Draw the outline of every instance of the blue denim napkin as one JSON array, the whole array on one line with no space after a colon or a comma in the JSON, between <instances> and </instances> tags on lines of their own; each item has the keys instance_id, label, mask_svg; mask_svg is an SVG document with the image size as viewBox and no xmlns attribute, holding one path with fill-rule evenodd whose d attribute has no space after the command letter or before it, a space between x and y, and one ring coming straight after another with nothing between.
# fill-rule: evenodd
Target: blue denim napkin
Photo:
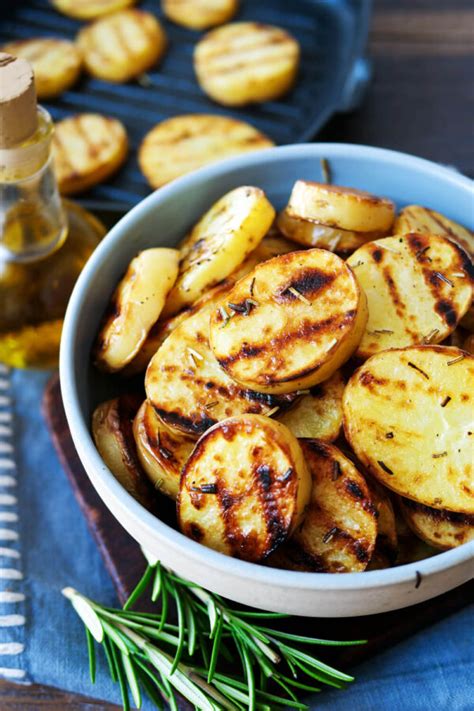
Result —
<instances>
[{"instance_id":1,"label":"blue denim napkin","mask_svg":"<svg viewBox=\"0 0 474 711\"><path fill-rule=\"evenodd\" d=\"M83 628L69 604L59 593L64 586L70 585L108 605L117 605L115 593L65 476L61 470L40 413L40 400L49 374L30 372L8 372L0 366L0 676L25 683L35 682L111 701L119 701L117 690L109 681L102 655L98 655L97 684L90 685ZM426 711L432 709L456 711L473 711L474 645L474 605L464 610L356 669L357 682L345 692L324 692L312 701L311 708L332 711L376 711Z\"/></svg>"}]
</instances>

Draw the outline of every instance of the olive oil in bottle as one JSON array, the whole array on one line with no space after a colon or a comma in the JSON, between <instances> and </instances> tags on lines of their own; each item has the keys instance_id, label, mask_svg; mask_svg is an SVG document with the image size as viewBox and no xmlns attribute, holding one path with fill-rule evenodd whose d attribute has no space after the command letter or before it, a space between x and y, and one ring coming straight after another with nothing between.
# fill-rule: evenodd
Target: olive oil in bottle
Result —
<instances>
[{"instance_id":1,"label":"olive oil in bottle","mask_svg":"<svg viewBox=\"0 0 474 711\"><path fill-rule=\"evenodd\" d=\"M51 159L50 148L54 128L50 115L36 103L33 73L29 63L0 52L0 362L15 367L54 367L57 363L63 319L69 297L75 282L90 255L105 233L105 229L95 217L73 202L60 199Z\"/></svg>"}]
</instances>

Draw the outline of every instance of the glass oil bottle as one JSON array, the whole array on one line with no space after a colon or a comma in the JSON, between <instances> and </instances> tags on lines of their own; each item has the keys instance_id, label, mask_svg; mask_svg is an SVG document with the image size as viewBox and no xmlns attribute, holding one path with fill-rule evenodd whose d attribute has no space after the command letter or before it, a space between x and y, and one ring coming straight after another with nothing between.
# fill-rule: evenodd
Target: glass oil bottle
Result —
<instances>
[{"instance_id":1,"label":"glass oil bottle","mask_svg":"<svg viewBox=\"0 0 474 711\"><path fill-rule=\"evenodd\" d=\"M50 115L37 105L32 69L26 61L0 52L0 362L15 367L54 367L57 363L63 319L69 297L75 282L90 255L105 233L105 229L95 217L73 202L60 199L51 159L50 148L54 127Z\"/></svg>"}]
</instances>

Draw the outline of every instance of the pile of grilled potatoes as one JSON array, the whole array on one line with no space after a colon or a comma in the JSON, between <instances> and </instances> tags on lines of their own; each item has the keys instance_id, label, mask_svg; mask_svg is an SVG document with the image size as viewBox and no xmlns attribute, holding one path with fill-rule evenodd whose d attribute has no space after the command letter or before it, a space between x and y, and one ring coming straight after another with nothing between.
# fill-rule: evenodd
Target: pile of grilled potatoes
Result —
<instances>
[{"instance_id":1,"label":"pile of grilled potatoes","mask_svg":"<svg viewBox=\"0 0 474 711\"><path fill-rule=\"evenodd\" d=\"M435 211L417 206L405 207L397 217L392 201L353 189L301 180L295 183L287 205L278 216L261 188L242 185L225 195L202 216L177 249L150 248L135 256L113 295L94 347L94 361L101 370L121 375L121 392L127 377L145 372L145 394L135 391L99 405L93 414L92 430L100 455L125 488L159 517L168 497L176 502L176 525L190 538L223 553L257 563L299 571L352 572L388 567L426 557L474 539L474 490L473 457L474 427L473 270L474 235Z\"/></svg>"}]
</instances>

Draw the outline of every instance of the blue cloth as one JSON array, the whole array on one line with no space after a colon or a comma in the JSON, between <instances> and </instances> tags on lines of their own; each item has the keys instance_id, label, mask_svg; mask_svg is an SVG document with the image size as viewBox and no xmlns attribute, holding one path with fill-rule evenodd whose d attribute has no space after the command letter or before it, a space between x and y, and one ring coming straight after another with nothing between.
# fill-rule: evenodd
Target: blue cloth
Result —
<instances>
[{"instance_id":1,"label":"blue cloth","mask_svg":"<svg viewBox=\"0 0 474 711\"><path fill-rule=\"evenodd\" d=\"M23 681L31 681L118 702L118 692L109 681L101 654L98 660L98 680L95 686L90 685L83 628L69 604L60 593L62 587L70 585L106 604L115 605L117 600L109 578L51 444L40 411L40 401L48 374L14 372L11 376L12 384L11 393L14 415L16 473L0 471L0 483L7 484L17 477L18 523L0 523L0 527L18 531L18 539L11 542L0 540L0 545L21 552L21 557L1 561L3 566L22 572L24 577L0 581L0 590L24 595L26 599L15 602L0 602L0 615L22 614L27 624L0 628L0 652L4 650L3 644L14 643L15 654L0 655L0 673L14 679L11 668L26 672ZM345 692L323 692L311 704L311 708L335 711L426 711L433 709L456 711L474 711L474 654L473 649L474 605L462 611L354 670L358 681ZM16 507L0 505L0 511L11 511Z\"/></svg>"}]
</instances>

